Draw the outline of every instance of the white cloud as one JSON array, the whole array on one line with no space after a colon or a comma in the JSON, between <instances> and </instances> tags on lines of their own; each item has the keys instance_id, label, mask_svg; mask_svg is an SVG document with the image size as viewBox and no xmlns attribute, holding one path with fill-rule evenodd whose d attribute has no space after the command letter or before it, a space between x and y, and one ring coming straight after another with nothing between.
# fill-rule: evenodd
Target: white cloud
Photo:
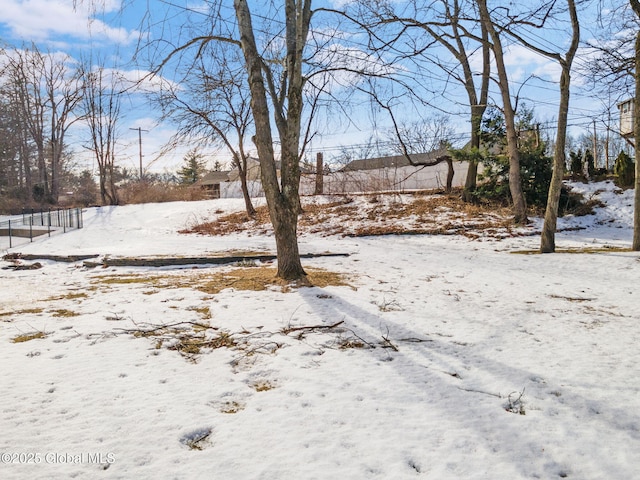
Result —
<instances>
[{"instance_id":1,"label":"white cloud","mask_svg":"<svg viewBox=\"0 0 640 480\"><path fill-rule=\"evenodd\" d=\"M95 17L97 11L91 8L90 0L76 2L75 9L73 0L4 0L0 13L0 23L5 25L12 35L26 41L45 41L57 36L68 36L80 39L99 38L122 44L128 43L138 36L138 32L130 32L123 28L111 27ZM107 0L101 6L101 14L116 11L119 7L117 2Z\"/></svg>"},{"instance_id":2,"label":"white cloud","mask_svg":"<svg viewBox=\"0 0 640 480\"><path fill-rule=\"evenodd\" d=\"M135 69L133 70L112 70L110 74L117 78L122 85L137 93L151 93L158 92L162 90L179 90L180 86L176 83L166 78L159 75L155 75L146 70Z\"/></svg>"},{"instance_id":3,"label":"white cloud","mask_svg":"<svg viewBox=\"0 0 640 480\"><path fill-rule=\"evenodd\" d=\"M510 81L517 83L526 81L528 77L532 75L555 82L559 81L561 71L561 67L558 63L521 45L513 44L505 47L504 57L505 65L508 72ZM482 55L479 49L470 57L470 64L475 72L480 73L482 69ZM492 57L492 73L495 75L496 70L494 61Z\"/></svg>"}]
</instances>

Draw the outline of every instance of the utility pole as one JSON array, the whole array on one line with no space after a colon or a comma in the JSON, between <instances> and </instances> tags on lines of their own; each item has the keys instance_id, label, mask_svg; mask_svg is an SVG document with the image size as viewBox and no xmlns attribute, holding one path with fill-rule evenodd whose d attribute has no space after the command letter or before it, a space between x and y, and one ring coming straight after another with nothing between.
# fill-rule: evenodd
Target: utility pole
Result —
<instances>
[{"instance_id":1,"label":"utility pole","mask_svg":"<svg viewBox=\"0 0 640 480\"><path fill-rule=\"evenodd\" d=\"M143 164L142 143L142 139L141 134L143 131L146 132L150 132L147 130L143 130L140 126L136 128L130 128L130 130L136 130L138 131L139 143L139 159L140 177L140 181L144 180L143 179Z\"/></svg>"},{"instance_id":2,"label":"utility pole","mask_svg":"<svg viewBox=\"0 0 640 480\"><path fill-rule=\"evenodd\" d=\"M594 164L594 168L598 168L598 163L597 158L598 160L597 151L597 138L596 125L596 121L594 118L593 123L593 152Z\"/></svg>"},{"instance_id":3,"label":"utility pole","mask_svg":"<svg viewBox=\"0 0 640 480\"><path fill-rule=\"evenodd\" d=\"M316 160L316 172L315 195L319 195L323 194L324 187L323 182L324 171L323 152L318 152Z\"/></svg>"}]
</instances>

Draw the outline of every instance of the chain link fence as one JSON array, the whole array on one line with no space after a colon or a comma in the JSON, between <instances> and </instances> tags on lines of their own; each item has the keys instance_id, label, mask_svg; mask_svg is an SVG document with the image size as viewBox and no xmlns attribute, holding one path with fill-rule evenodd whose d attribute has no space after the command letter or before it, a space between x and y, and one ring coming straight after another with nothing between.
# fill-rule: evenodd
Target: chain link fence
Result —
<instances>
[{"instance_id":1,"label":"chain link fence","mask_svg":"<svg viewBox=\"0 0 640 480\"><path fill-rule=\"evenodd\" d=\"M4 219L0 219L0 237L5 245L8 243L8 248L11 248L18 243L25 240L33 241L34 238L44 235L50 236L55 232L65 232L68 230L83 228L83 213L81 208L73 208L71 209L45 210L37 211L30 209L25 209L22 214L10 217Z\"/></svg>"}]
</instances>

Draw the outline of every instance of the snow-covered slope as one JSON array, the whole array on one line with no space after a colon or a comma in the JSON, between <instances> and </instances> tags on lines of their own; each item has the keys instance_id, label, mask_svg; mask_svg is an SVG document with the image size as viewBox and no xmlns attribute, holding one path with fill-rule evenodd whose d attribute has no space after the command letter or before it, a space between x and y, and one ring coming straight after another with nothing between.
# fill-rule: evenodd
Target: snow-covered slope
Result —
<instances>
[{"instance_id":1,"label":"snow-covered slope","mask_svg":"<svg viewBox=\"0 0 640 480\"><path fill-rule=\"evenodd\" d=\"M0 478L218 479L466 479L527 478L632 479L640 469L640 398L638 348L640 343L639 254L614 249L588 254L518 255L512 251L538 248L538 236L473 240L456 236L328 237L306 233L300 238L301 252L349 252L350 256L306 259L305 266L344 274L349 286L254 290L228 288L218 292L202 287L218 273L235 267L187 268L85 268L82 264L41 261L43 269L0 271ZM42 239L14 250L30 254L169 255L191 256L233 250L274 251L272 237L246 233L217 237L177 234L178 230L224 212L242 208L241 201L225 200L103 208L86 211L84 229ZM576 185L607 203L596 215L561 219L559 228L584 227L558 234L558 247L630 246L632 190L616 195L612 184ZM199 351L184 348L193 338L203 340ZM225 347L212 348L226 338Z\"/></svg>"}]
</instances>

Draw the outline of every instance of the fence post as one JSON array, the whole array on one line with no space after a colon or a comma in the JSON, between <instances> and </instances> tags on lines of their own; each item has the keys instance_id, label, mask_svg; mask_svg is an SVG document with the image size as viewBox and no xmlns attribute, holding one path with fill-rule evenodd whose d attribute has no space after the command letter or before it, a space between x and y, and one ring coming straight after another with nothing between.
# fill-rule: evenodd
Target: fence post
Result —
<instances>
[{"instance_id":1,"label":"fence post","mask_svg":"<svg viewBox=\"0 0 640 480\"><path fill-rule=\"evenodd\" d=\"M30 235L30 242L33 242L33 219L31 218L29 219ZM24 225L24 222L23 223Z\"/></svg>"},{"instance_id":2,"label":"fence post","mask_svg":"<svg viewBox=\"0 0 640 480\"><path fill-rule=\"evenodd\" d=\"M12 248L12 235L11 220L9 220L8 223L9 242L9 248Z\"/></svg>"}]
</instances>

